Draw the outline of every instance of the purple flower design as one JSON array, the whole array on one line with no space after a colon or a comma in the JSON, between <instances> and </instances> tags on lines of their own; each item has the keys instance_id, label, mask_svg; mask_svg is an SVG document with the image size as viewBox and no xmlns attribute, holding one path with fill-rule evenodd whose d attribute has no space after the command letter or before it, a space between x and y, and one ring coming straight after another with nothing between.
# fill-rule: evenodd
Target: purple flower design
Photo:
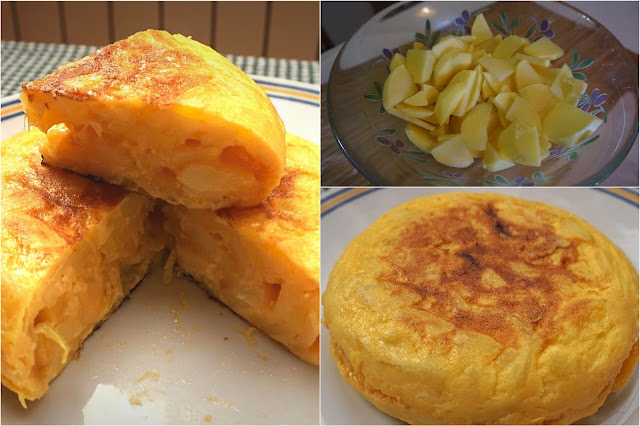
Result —
<instances>
[{"instance_id":1,"label":"purple flower design","mask_svg":"<svg viewBox=\"0 0 640 426\"><path fill-rule=\"evenodd\" d=\"M390 49L386 48L383 48L383 54L386 58L390 60L393 56L395 53L399 53L401 52L399 48L395 47L397 48Z\"/></svg>"},{"instance_id":2,"label":"purple flower design","mask_svg":"<svg viewBox=\"0 0 640 426\"><path fill-rule=\"evenodd\" d=\"M561 146L557 146L556 148L551 151L550 150L549 157L553 157L559 154L563 151L564 148Z\"/></svg>"},{"instance_id":3,"label":"purple flower design","mask_svg":"<svg viewBox=\"0 0 640 426\"><path fill-rule=\"evenodd\" d=\"M595 88L589 96L585 103L580 106L580 109L583 111L588 112L591 106L596 107L601 107L607 99L608 95L605 93L600 93L598 88Z\"/></svg>"},{"instance_id":4,"label":"purple flower design","mask_svg":"<svg viewBox=\"0 0 640 426\"><path fill-rule=\"evenodd\" d=\"M527 181L527 177L518 177L513 180L513 184L516 186L535 186L535 182L533 181Z\"/></svg>"},{"instance_id":5,"label":"purple flower design","mask_svg":"<svg viewBox=\"0 0 640 426\"><path fill-rule=\"evenodd\" d=\"M460 178L464 176L464 174L460 173L454 173L446 171L444 171L443 174L444 175L448 177L455 178Z\"/></svg>"},{"instance_id":6,"label":"purple flower design","mask_svg":"<svg viewBox=\"0 0 640 426\"><path fill-rule=\"evenodd\" d=\"M456 35L461 35L463 30L467 35L471 35L471 28L468 24L471 19L471 15L469 11L465 9L462 13L460 17L455 18L454 22L458 27L457 32L459 33Z\"/></svg>"},{"instance_id":7,"label":"purple flower design","mask_svg":"<svg viewBox=\"0 0 640 426\"><path fill-rule=\"evenodd\" d=\"M553 30L551 28L550 30L550 25L549 20L545 19L540 22L539 28L543 35L547 37L548 38L553 38L555 34Z\"/></svg>"},{"instance_id":8,"label":"purple flower design","mask_svg":"<svg viewBox=\"0 0 640 426\"><path fill-rule=\"evenodd\" d=\"M381 136L376 137L376 139L381 145L388 146L394 154L399 155L401 154L400 148L404 148L405 144L400 140L396 140L392 143L389 139Z\"/></svg>"}]
</instances>

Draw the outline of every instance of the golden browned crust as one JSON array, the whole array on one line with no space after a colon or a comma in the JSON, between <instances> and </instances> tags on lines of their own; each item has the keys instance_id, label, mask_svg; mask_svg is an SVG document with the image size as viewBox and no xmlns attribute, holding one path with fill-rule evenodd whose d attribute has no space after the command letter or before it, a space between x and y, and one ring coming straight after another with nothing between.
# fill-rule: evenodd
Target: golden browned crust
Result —
<instances>
[{"instance_id":1,"label":"golden browned crust","mask_svg":"<svg viewBox=\"0 0 640 426\"><path fill-rule=\"evenodd\" d=\"M624 254L593 227L576 216L547 205L494 194L449 193L413 200L389 211L351 242L332 271L323 299L325 323L331 335L333 351L345 380L383 411L414 424L566 424L594 413L602 404L609 392L625 384L637 361L638 305L638 274Z\"/></svg>"}]
</instances>

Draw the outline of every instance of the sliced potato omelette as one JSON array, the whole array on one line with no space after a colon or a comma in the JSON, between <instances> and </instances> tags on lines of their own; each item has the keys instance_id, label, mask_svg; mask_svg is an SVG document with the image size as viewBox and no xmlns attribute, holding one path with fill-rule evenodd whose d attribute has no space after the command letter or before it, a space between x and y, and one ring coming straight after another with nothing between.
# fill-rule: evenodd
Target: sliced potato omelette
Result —
<instances>
[{"instance_id":1,"label":"sliced potato omelette","mask_svg":"<svg viewBox=\"0 0 640 426\"><path fill-rule=\"evenodd\" d=\"M2 298L1 349L2 383L18 394L22 404L41 397L47 391L50 381L59 374L95 327L110 315L146 273L153 256L162 248L164 242L154 236L149 218L154 202L145 196L87 178L74 173L42 164L38 148L46 136L35 128L1 142L2 225L1 230L2 258L1 294Z\"/></svg>"},{"instance_id":2,"label":"sliced potato omelette","mask_svg":"<svg viewBox=\"0 0 640 426\"><path fill-rule=\"evenodd\" d=\"M282 182L263 203L251 208L232 208L215 211L167 205L164 210L167 217L166 228L175 239L175 249L179 266L203 285L212 295L305 361L318 365L319 333L319 148L300 138L287 134L287 164Z\"/></svg>"},{"instance_id":3,"label":"sliced potato omelette","mask_svg":"<svg viewBox=\"0 0 640 426\"><path fill-rule=\"evenodd\" d=\"M585 220L556 207L497 194L448 193L415 199L390 210L350 243L332 271L323 297L324 320L331 337L330 347L345 381L382 411L413 424L568 424L595 413L610 393L626 385L638 360L638 274L625 254Z\"/></svg>"},{"instance_id":4,"label":"sliced potato omelette","mask_svg":"<svg viewBox=\"0 0 640 426\"><path fill-rule=\"evenodd\" d=\"M100 178L132 190L141 190L154 197L192 208L218 208L230 206L252 206L261 202L280 183L285 163L284 125L265 93L251 78L214 50L189 38L149 29L109 45L82 59L65 64L48 76L23 85L22 102L30 124L48 133L41 152L45 163Z\"/></svg>"}]
</instances>

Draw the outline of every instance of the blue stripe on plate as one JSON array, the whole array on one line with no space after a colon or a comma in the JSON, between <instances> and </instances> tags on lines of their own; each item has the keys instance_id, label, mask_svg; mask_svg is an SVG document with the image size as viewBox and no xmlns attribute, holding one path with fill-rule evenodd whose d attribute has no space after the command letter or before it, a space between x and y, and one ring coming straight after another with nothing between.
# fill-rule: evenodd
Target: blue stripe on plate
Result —
<instances>
[{"instance_id":1,"label":"blue stripe on plate","mask_svg":"<svg viewBox=\"0 0 640 426\"><path fill-rule=\"evenodd\" d=\"M623 201L639 209L639 205L633 201L621 196L614 192L609 191L605 188L592 188L614 197ZM627 190L627 192L629 192L634 193L631 191ZM633 194L637 195L636 193Z\"/></svg>"},{"instance_id":2,"label":"blue stripe on plate","mask_svg":"<svg viewBox=\"0 0 640 426\"><path fill-rule=\"evenodd\" d=\"M2 103L1 106L2 108L16 104L20 102L20 100L19 98L6 102L7 103Z\"/></svg>"},{"instance_id":3,"label":"blue stripe on plate","mask_svg":"<svg viewBox=\"0 0 640 426\"><path fill-rule=\"evenodd\" d=\"M334 206L321 213L321 218L328 214L329 213L335 210L339 207L343 206L348 203L364 196L375 192L380 190L384 188L372 188L372 189L362 192L337 204Z\"/></svg>"},{"instance_id":4,"label":"blue stripe on plate","mask_svg":"<svg viewBox=\"0 0 640 426\"><path fill-rule=\"evenodd\" d=\"M320 214L322 218L327 214L351 202L352 201L357 199L364 195L369 194L383 188L375 188L368 191L359 194L353 197L344 200L338 203ZM597 190L626 202L627 203L639 209L639 205L634 202L615 193L609 191L605 188L591 188ZM323 199L322 200L322 204L323 203L334 197L352 189L353 188L347 188L349 189L342 190ZM624 188L628 192L637 194L636 190Z\"/></svg>"},{"instance_id":5,"label":"blue stripe on plate","mask_svg":"<svg viewBox=\"0 0 640 426\"><path fill-rule=\"evenodd\" d=\"M326 197L321 199L321 204L323 204L328 201L344 193L353 189L355 188L345 188L340 190L339 190L331 194Z\"/></svg>"},{"instance_id":6,"label":"blue stripe on plate","mask_svg":"<svg viewBox=\"0 0 640 426\"><path fill-rule=\"evenodd\" d=\"M8 115L1 118L0 121L4 121L9 119L23 115L24 115L24 113L23 111L19 111Z\"/></svg>"},{"instance_id":7,"label":"blue stripe on plate","mask_svg":"<svg viewBox=\"0 0 640 426\"><path fill-rule=\"evenodd\" d=\"M259 79L255 79L253 80L259 84L268 85L269 85L277 87L281 87L290 89L295 90L303 91L305 92L319 95L321 90L315 89L304 88L297 86L282 83L278 83L270 81L267 81Z\"/></svg>"},{"instance_id":8,"label":"blue stripe on plate","mask_svg":"<svg viewBox=\"0 0 640 426\"><path fill-rule=\"evenodd\" d=\"M272 94L267 93L267 94L270 98L287 100L300 103L307 104L313 106L320 107L320 103L311 101L285 96Z\"/></svg>"}]
</instances>

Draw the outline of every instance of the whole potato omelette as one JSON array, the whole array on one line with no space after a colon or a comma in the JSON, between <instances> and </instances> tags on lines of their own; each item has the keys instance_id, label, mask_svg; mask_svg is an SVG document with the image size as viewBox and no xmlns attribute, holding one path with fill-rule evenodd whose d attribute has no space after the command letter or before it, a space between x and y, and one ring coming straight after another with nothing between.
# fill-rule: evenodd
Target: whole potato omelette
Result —
<instances>
[{"instance_id":1,"label":"whole potato omelette","mask_svg":"<svg viewBox=\"0 0 640 426\"><path fill-rule=\"evenodd\" d=\"M543 203L494 194L451 193L418 198L390 210L350 243L332 271L323 299L324 322L330 333L330 349L346 382L382 411L412 424L568 424L597 412L609 393L626 386L638 361L638 274L624 253L592 226L575 215Z\"/></svg>"}]
</instances>

